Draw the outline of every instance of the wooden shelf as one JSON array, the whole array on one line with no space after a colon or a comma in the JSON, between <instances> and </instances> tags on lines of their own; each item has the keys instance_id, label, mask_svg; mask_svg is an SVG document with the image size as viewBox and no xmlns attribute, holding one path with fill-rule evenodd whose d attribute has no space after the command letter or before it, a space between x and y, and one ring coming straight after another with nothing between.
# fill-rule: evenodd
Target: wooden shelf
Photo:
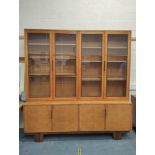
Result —
<instances>
[{"instance_id":1,"label":"wooden shelf","mask_svg":"<svg viewBox=\"0 0 155 155\"><path fill-rule=\"evenodd\" d=\"M90 61L92 60L83 60L82 63L94 63L103 62L101 60L97 60L93 61L94 60Z\"/></svg>"},{"instance_id":2,"label":"wooden shelf","mask_svg":"<svg viewBox=\"0 0 155 155\"><path fill-rule=\"evenodd\" d=\"M100 56L96 57L98 56L94 57L96 56L82 56L82 61L101 61L102 59L102 57Z\"/></svg>"},{"instance_id":3,"label":"wooden shelf","mask_svg":"<svg viewBox=\"0 0 155 155\"><path fill-rule=\"evenodd\" d=\"M108 47L108 49L128 49L128 47L125 47L121 46L123 47L119 46L121 47L117 46L110 46L112 47Z\"/></svg>"},{"instance_id":4,"label":"wooden shelf","mask_svg":"<svg viewBox=\"0 0 155 155\"><path fill-rule=\"evenodd\" d=\"M35 56L50 56L49 52L44 52L40 53L29 53L30 57Z\"/></svg>"},{"instance_id":5,"label":"wooden shelf","mask_svg":"<svg viewBox=\"0 0 155 155\"><path fill-rule=\"evenodd\" d=\"M101 49L103 47L99 47L89 46L91 47L87 46L85 46L81 48L88 49Z\"/></svg>"},{"instance_id":6,"label":"wooden shelf","mask_svg":"<svg viewBox=\"0 0 155 155\"><path fill-rule=\"evenodd\" d=\"M56 77L57 76L70 77L75 77L77 75L74 73L56 73Z\"/></svg>"},{"instance_id":7,"label":"wooden shelf","mask_svg":"<svg viewBox=\"0 0 155 155\"><path fill-rule=\"evenodd\" d=\"M108 56L112 56L117 57L118 56L127 57L127 55L118 55L108 54Z\"/></svg>"},{"instance_id":8,"label":"wooden shelf","mask_svg":"<svg viewBox=\"0 0 155 155\"><path fill-rule=\"evenodd\" d=\"M71 57L69 56L56 56L56 60L75 60L77 58L72 56Z\"/></svg>"},{"instance_id":9,"label":"wooden shelf","mask_svg":"<svg viewBox=\"0 0 155 155\"><path fill-rule=\"evenodd\" d=\"M49 43L28 43L28 45L33 46L49 46Z\"/></svg>"},{"instance_id":10,"label":"wooden shelf","mask_svg":"<svg viewBox=\"0 0 155 155\"><path fill-rule=\"evenodd\" d=\"M76 58L56 58L56 60L76 60Z\"/></svg>"},{"instance_id":11,"label":"wooden shelf","mask_svg":"<svg viewBox=\"0 0 155 155\"><path fill-rule=\"evenodd\" d=\"M75 46L77 44L72 44L60 43L56 43L56 46Z\"/></svg>"},{"instance_id":12,"label":"wooden shelf","mask_svg":"<svg viewBox=\"0 0 155 155\"><path fill-rule=\"evenodd\" d=\"M126 78L118 77L108 77L107 80L110 81L122 81L126 80Z\"/></svg>"},{"instance_id":13,"label":"wooden shelf","mask_svg":"<svg viewBox=\"0 0 155 155\"><path fill-rule=\"evenodd\" d=\"M50 76L50 73L29 73L29 76Z\"/></svg>"},{"instance_id":14,"label":"wooden shelf","mask_svg":"<svg viewBox=\"0 0 155 155\"><path fill-rule=\"evenodd\" d=\"M127 64L127 61L122 61L124 60L120 61L108 61L108 63L119 63L126 62Z\"/></svg>"},{"instance_id":15,"label":"wooden shelf","mask_svg":"<svg viewBox=\"0 0 155 155\"><path fill-rule=\"evenodd\" d=\"M97 77L98 78L82 78L82 81L101 81L101 78Z\"/></svg>"},{"instance_id":16,"label":"wooden shelf","mask_svg":"<svg viewBox=\"0 0 155 155\"><path fill-rule=\"evenodd\" d=\"M61 57L59 56L64 57L70 57L68 56L73 57L75 58L77 56L74 54L68 54L60 53L56 53L55 57Z\"/></svg>"},{"instance_id":17,"label":"wooden shelf","mask_svg":"<svg viewBox=\"0 0 155 155\"><path fill-rule=\"evenodd\" d=\"M45 55L32 55L28 58L33 59L50 59L50 57Z\"/></svg>"}]
</instances>

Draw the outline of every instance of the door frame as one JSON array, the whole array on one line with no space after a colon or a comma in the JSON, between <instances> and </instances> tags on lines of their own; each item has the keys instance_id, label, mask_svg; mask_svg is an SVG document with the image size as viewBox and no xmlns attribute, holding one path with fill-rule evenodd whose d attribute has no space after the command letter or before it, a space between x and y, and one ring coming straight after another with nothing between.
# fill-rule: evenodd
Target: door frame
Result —
<instances>
[{"instance_id":1,"label":"door frame","mask_svg":"<svg viewBox=\"0 0 155 155\"><path fill-rule=\"evenodd\" d=\"M57 31L53 31L53 37L52 41L53 39L52 43L53 47L52 45L53 53L52 59L53 65L53 74L52 72L53 78L53 88L52 86L53 94L53 99L56 100L76 100L78 97L78 69L79 71L78 66L78 42L77 35L78 35L77 31L73 31L61 30L55 30ZM55 35L57 34L75 34L76 36L76 52L75 50L76 54L76 78L75 76L76 80L76 96L74 97L56 97L56 92L55 94L56 90L56 85L55 80L56 82L55 77L56 79L55 74L55 70L56 72L55 65L55 57L56 59L55 55L56 51L55 46Z\"/></svg>"},{"instance_id":2,"label":"door frame","mask_svg":"<svg viewBox=\"0 0 155 155\"><path fill-rule=\"evenodd\" d=\"M130 65L131 61L130 63L131 59L131 31L116 31L113 30L109 31L105 31L105 81L104 79L105 88L104 86L105 98L107 100L128 100L129 98L129 93L130 89L129 91L130 77ZM106 96L107 84L106 75L107 77L107 67L108 51L107 45L108 43L108 35L111 34L127 34L128 36L128 50L127 65L127 72L126 87L126 96L121 97L121 96L117 97L113 97L109 96L111 97Z\"/></svg>"},{"instance_id":3,"label":"door frame","mask_svg":"<svg viewBox=\"0 0 155 155\"><path fill-rule=\"evenodd\" d=\"M51 53L52 53L50 41L51 39L50 35L50 31L48 30L37 30L25 29L24 32L24 44L25 56L24 54L25 58L25 87L26 97L26 101L30 101L45 100L50 100L52 99L52 95L51 94L52 90L50 86L50 95L49 97L31 98L30 96L30 92L29 87L30 89L29 83L30 85L29 78L29 72L28 69L29 71L28 67L29 69L28 64L29 63L28 56L28 36L30 33L37 34L41 33L44 34L49 34L49 49L50 47L49 54L50 62L49 67L50 65L50 71L52 66L51 61ZM50 83L49 81L51 87L52 84L51 78L51 72L50 74Z\"/></svg>"},{"instance_id":4,"label":"door frame","mask_svg":"<svg viewBox=\"0 0 155 155\"><path fill-rule=\"evenodd\" d=\"M79 59L80 71L79 75L80 73L79 80L79 88L80 100L88 100L97 99L102 100L104 97L104 79L103 81L105 73L104 72L104 60L105 54L104 56L105 51L104 53L105 49L104 47L105 43L105 31L97 31L99 30L95 31L95 30L93 31L89 30L91 31L87 30L89 31L80 31L80 35L79 42L80 42L79 49L80 56ZM82 34L98 34L102 35L102 42L101 40L102 44L102 64L101 71L102 69L101 78L101 96L93 97L89 96L91 97L87 96L89 97L83 97L81 93L82 93L82 78L81 80L82 74L81 64L82 60Z\"/></svg>"}]
</instances>

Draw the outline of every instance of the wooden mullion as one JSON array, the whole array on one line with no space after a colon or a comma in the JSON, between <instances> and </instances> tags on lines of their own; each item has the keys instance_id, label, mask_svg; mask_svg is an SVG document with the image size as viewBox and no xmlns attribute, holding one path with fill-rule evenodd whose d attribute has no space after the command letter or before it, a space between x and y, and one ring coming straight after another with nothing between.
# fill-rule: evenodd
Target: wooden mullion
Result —
<instances>
[{"instance_id":1,"label":"wooden mullion","mask_svg":"<svg viewBox=\"0 0 155 155\"><path fill-rule=\"evenodd\" d=\"M52 43L52 83L53 81L52 90L52 96L54 100L55 96L55 32L51 32L52 34L51 45Z\"/></svg>"},{"instance_id":2,"label":"wooden mullion","mask_svg":"<svg viewBox=\"0 0 155 155\"><path fill-rule=\"evenodd\" d=\"M104 55L104 59L105 63L104 61L105 65L105 69L103 70L105 70L104 81L104 98L106 98L107 91L106 93L107 89L107 43L108 35L105 31L104 36L104 46L105 44L104 51L105 49Z\"/></svg>"},{"instance_id":3,"label":"wooden mullion","mask_svg":"<svg viewBox=\"0 0 155 155\"><path fill-rule=\"evenodd\" d=\"M25 85L26 99L27 101L29 98L29 84L28 69L28 34L25 29L24 33L24 37L25 35L24 40L25 54L25 79L26 85Z\"/></svg>"},{"instance_id":4,"label":"wooden mullion","mask_svg":"<svg viewBox=\"0 0 155 155\"><path fill-rule=\"evenodd\" d=\"M81 86L82 88L81 75L82 71L81 66L81 40L82 36L81 32L78 32L78 64L79 68L78 66L79 76L78 77L79 81L78 79L79 83L78 81L79 89L79 94L78 98L82 97L81 96Z\"/></svg>"},{"instance_id":5,"label":"wooden mullion","mask_svg":"<svg viewBox=\"0 0 155 155\"><path fill-rule=\"evenodd\" d=\"M79 96L79 51L78 53L79 49L79 39L78 41L79 36L78 38L79 34L77 31L76 36L76 96L78 100Z\"/></svg>"},{"instance_id":6,"label":"wooden mullion","mask_svg":"<svg viewBox=\"0 0 155 155\"><path fill-rule=\"evenodd\" d=\"M130 70L131 56L131 32L128 32L128 56L127 69L127 75L126 88L126 95L129 100L129 93L130 89L129 91L130 77Z\"/></svg>"},{"instance_id":7,"label":"wooden mullion","mask_svg":"<svg viewBox=\"0 0 155 155\"><path fill-rule=\"evenodd\" d=\"M52 32L49 33L50 37L49 41L50 43L50 98L53 98L53 93L51 92L53 92L52 88L53 82L52 69L53 65L52 64L52 59L53 55L52 57L53 53L52 55L53 51L53 49L52 38L53 40L52 36L53 36Z\"/></svg>"},{"instance_id":8,"label":"wooden mullion","mask_svg":"<svg viewBox=\"0 0 155 155\"><path fill-rule=\"evenodd\" d=\"M104 51L105 45L105 39L104 38L105 34L103 32L102 37L102 75L101 88L101 95L104 99L105 94L104 87L104 77L105 73L104 70L105 72L104 66L105 68L104 63L105 59L104 61L105 57L105 51L104 53L105 49Z\"/></svg>"}]
</instances>

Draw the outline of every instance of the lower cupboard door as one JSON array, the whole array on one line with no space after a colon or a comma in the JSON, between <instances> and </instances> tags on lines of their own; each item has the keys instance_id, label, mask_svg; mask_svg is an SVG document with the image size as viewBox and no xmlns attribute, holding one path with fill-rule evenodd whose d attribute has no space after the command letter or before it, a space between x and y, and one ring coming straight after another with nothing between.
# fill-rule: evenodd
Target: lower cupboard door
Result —
<instances>
[{"instance_id":1,"label":"lower cupboard door","mask_svg":"<svg viewBox=\"0 0 155 155\"><path fill-rule=\"evenodd\" d=\"M30 105L28 106L24 106L24 132L27 133L45 132L51 132L52 130L52 117L51 119L52 106L44 105Z\"/></svg>"},{"instance_id":2,"label":"lower cupboard door","mask_svg":"<svg viewBox=\"0 0 155 155\"><path fill-rule=\"evenodd\" d=\"M103 105L80 105L80 131L104 131L105 129L105 106Z\"/></svg>"},{"instance_id":3,"label":"lower cupboard door","mask_svg":"<svg viewBox=\"0 0 155 155\"><path fill-rule=\"evenodd\" d=\"M53 124L53 132L67 132L78 131L78 106L76 105L54 105L53 108L52 120Z\"/></svg>"},{"instance_id":4,"label":"lower cupboard door","mask_svg":"<svg viewBox=\"0 0 155 155\"><path fill-rule=\"evenodd\" d=\"M106 130L109 131L127 131L131 130L132 124L132 105L130 104L123 104L125 105L121 104L116 104L111 105L106 105Z\"/></svg>"}]
</instances>

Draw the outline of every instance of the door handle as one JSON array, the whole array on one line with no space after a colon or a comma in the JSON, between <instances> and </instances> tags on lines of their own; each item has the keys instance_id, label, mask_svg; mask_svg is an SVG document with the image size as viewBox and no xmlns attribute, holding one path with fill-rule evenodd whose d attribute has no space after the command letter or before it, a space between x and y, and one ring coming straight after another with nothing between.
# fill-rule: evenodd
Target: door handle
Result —
<instances>
[{"instance_id":1,"label":"door handle","mask_svg":"<svg viewBox=\"0 0 155 155\"><path fill-rule=\"evenodd\" d=\"M104 62L104 73L105 71L105 60Z\"/></svg>"},{"instance_id":2,"label":"door handle","mask_svg":"<svg viewBox=\"0 0 155 155\"><path fill-rule=\"evenodd\" d=\"M52 73L54 70L54 61L52 59Z\"/></svg>"},{"instance_id":3,"label":"door handle","mask_svg":"<svg viewBox=\"0 0 155 155\"><path fill-rule=\"evenodd\" d=\"M107 114L106 106L105 109L105 119Z\"/></svg>"},{"instance_id":4,"label":"door handle","mask_svg":"<svg viewBox=\"0 0 155 155\"><path fill-rule=\"evenodd\" d=\"M53 60L51 60L51 69L53 73Z\"/></svg>"},{"instance_id":5,"label":"door handle","mask_svg":"<svg viewBox=\"0 0 155 155\"><path fill-rule=\"evenodd\" d=\"M106 119L107 115L106 104L105 106L105 110L104 123L104 127L106 130Z\"/></svg>"},{"instance_id":6,"label":"door handle","mask_svg":"<svg viewBox=\"0 0 155 155\"><path fill-rule=\"evenodd\" d=\"M53 107L51 107L51 120L53 116Z\"/></svg>"},{"instance_id":7,"label":"door handle","mask_svg":"<svg viewBox=\"0 0 155 155\"><path fill-rule=\"evenodd\" d=\"M52 59L52 73L54 70L54 61Z\"/></svg>"}]
</instances>

